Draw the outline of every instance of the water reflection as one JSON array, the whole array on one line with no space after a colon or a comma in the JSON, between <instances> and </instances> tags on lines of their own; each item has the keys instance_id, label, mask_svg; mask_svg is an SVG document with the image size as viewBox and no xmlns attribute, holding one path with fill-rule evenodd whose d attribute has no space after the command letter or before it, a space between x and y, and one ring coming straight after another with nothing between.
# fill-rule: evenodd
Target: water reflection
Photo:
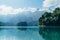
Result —
<instances>
[{"instance_id":1,"label":"water reflection","mask_svg":"<svg viewBox=\"0 0 60 40\"><path fill-rule=\"evenodd\" d=\"M44 27L44 28L41 27L39 31L40 35L42 35L42 37L46 40L60 40L60 28L48 28Z\"/></svg>"},{"instance_id":2,"label":"water reflection","mask_svg":"<svg viewBox=\"0 0 60 40\"><path fill-rule=\"evenodd\" d=\"M40 35L38 31L38 28L27 28L27 30L24 30L24 31L17 28L1 28L0 35L0 39L3 40L44 40Z\"/></svg>"},{"instance_id":3,"label":"water reflection","mask_svg":"<svg viewBox=\"0 0 60 40\"><path fill-rule=\"evenodd\" d=\"M4 36L0 36L0 40L17 40L20 39L14 36L12 36L8 37L3 35Z\"/></svg>"}]
</instances>

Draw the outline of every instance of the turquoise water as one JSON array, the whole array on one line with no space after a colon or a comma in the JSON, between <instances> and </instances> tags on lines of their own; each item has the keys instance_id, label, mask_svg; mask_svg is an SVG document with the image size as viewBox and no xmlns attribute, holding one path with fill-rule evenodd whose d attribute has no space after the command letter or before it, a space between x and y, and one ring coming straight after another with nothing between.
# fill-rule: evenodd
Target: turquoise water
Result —
<instances>
[{"instance_id":1,"label":"turquoise water","mask_svg":"<svg viewBox=\"0 0 60 40\"><path fill-rule=\"evenodd\" d=\"M37 28L27 28L27 30L22 30L15 28L3 28L5 29L1 29L0 32L0 40L44 40L40 34L39 33L39 29Z\"/></svg>"},{"instance_id":2,"label":"turquoise water","mask_svg":"<svg viewBox=\"0 0 60 40\"><path fill-rule=\"evenodd\" d=\"M57 25L55 29L52 25L51 27L41 27L39 30L40 35L42 35L42 37L46 40L60 40L60 27L59 29Z\"/></svg>"}]
</instances>

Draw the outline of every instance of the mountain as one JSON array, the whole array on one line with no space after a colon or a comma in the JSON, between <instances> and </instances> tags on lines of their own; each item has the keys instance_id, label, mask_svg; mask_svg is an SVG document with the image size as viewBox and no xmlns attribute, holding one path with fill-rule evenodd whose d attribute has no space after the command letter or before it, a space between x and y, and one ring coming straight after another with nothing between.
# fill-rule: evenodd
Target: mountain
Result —
<instances>
[{"instance_id":1,"label":"mountain","mask_svg":"<svg viewBox=\"0 0 60 40\"><path fill-rule=\"evenodd\" d=\"M27 22L29 26L30 24L31 26L34 25L38 25L38 20L44 12L45 11L38 11L38 10L34 12L29 11L20 13L14 15L10 14L6 16L0 16L1 21L0 19L1 22L5 22L6 24L7 26L7 24L10 25L15 25L19 23L20 22Z\"/></svg>"}]
</instances>

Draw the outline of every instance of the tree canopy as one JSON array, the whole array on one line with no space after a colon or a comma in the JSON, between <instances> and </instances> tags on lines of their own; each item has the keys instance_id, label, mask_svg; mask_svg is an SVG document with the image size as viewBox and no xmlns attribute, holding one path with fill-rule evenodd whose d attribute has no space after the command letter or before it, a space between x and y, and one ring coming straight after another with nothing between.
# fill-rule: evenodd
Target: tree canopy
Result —
<instances>
[{"instance_id":1,"label":"tree canopy","mask_svg":"<svg viewBox=\"0 0 60 40\"><path fill-rule=\"evenodd\" d=\"M50 26L60 26L60 8L56 8L52 13L50 12L45 12L39 19L39 25Z\"/></svg>"},{"instance_id":2,"label":"tree canopy","mask_svg":"<svg viewBox=\"0 0 60 40\"><path fill-rule=\"evenodd\" d=\"M27 26L28 25L27 22L20 22L16 25L19 26Z\"/></svg>"}]
</instances>

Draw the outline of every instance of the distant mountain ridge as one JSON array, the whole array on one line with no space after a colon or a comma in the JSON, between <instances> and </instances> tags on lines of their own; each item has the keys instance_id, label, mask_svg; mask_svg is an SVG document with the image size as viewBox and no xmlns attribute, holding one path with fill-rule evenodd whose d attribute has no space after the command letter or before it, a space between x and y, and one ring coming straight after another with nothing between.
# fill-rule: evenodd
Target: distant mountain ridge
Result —
<instances>
[{"instance_id":1,"label":"distant mountain ridge","mask_svg":"<svg viewBox=\"0 0 60 40\"><path fill-rule=\"evenodd\" d=\"M0 21L6 23L7 26L7 24L10 25L15 25L20 22L27 22L29 26L30 24L31 26L34 25L38 25L38 20L44 12L45 11L37 11L33 12L27 11L28 12L19 13L15 15L13 15L1 16L0 17L1 20Z\"/></svg>"}]
</instances>

